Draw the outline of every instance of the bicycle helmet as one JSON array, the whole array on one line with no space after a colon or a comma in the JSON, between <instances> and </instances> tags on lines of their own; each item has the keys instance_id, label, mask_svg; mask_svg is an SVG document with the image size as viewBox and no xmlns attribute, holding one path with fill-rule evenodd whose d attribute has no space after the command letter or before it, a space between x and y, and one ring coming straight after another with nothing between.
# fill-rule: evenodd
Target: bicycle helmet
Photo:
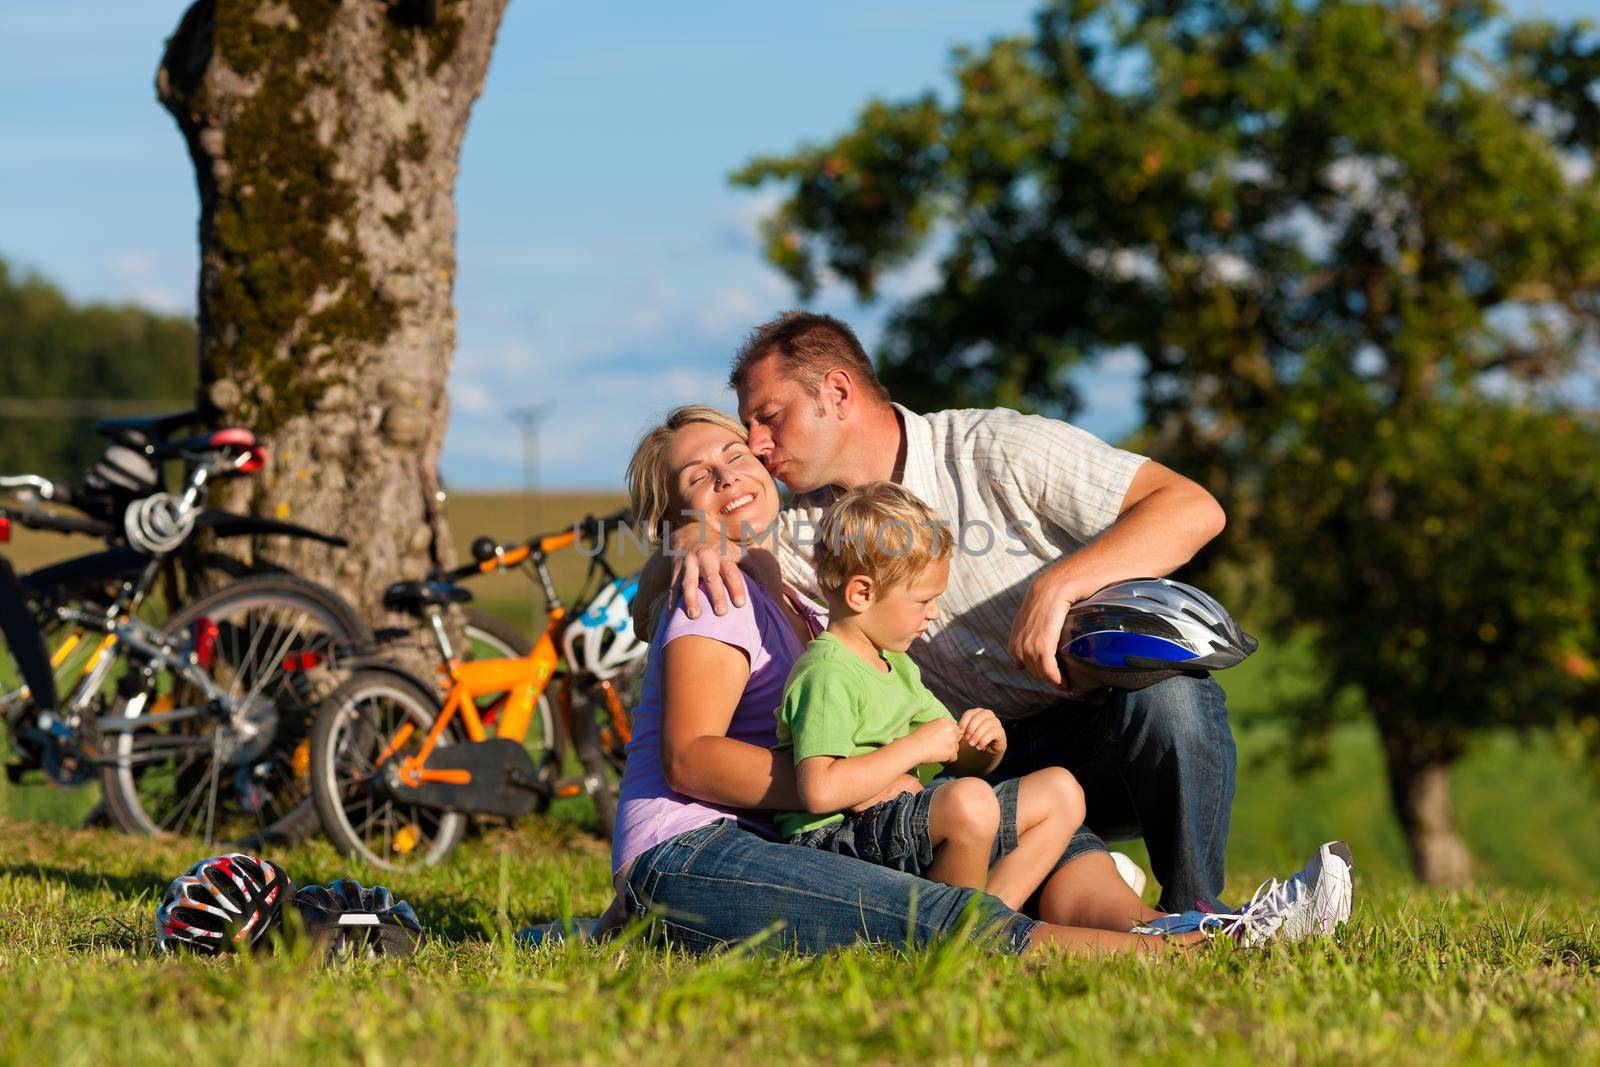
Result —
<instances>
[{"instance_id":1,"label":"bicycle helmet","mask_svg":"<svg viewBox=\"0 0 1600 1067\"><path fill-rule=\"evenodd\" d=\"M1217 600L1193 586L1171 580L1147 578L1115 583L1074 604L1068 613L1065 638L1058 655L1073 681L1136 691L1179 673L1200 673L1234 666L1256 651L1257 639L1244 632Z\"/></svg>"},{"instance_id":2,"label":"bicycle helmet","mask_svg":"<svg viewBox=\"0 0 1600 1067\"><path fill-rule=\"evenodd\" d=\"M406 901L396 900L388 888L381 886L366 888L352 879L339 879L326 886L316 885L302 887L295 896L294 902L309 935L316 940L327 942L329 955L413 956L423 940L421 925L413 909Z\"/></svg>"},{"instance_id":3,"label":"bicycle helmet","mask_svg":"<svg viewBox=\"0 0 1600 1067\"><path fill-rule=\"evenodd\" d=\"M112 444L97 458L84 477L75 501L81 510L97 518L114 519L120 516L130 503L149 496L162 488L161 474L153 460L145 453L122 444Z\"/></svg>"},{"instance_id":4,"label":"bicycle helmet","mask_svg":"<svg viewBox=\"0 0 1600 1067\"><path fill-rule=\"evenodd\" d=\"M293 886L283 869L271 861L239 852L202 860L172 882L156 911L157 945L163 952L185 948L209 955L260 945L281 925L283 903L293 894Z\"/></svg>"},{"instance_id":5,"label":"bicycle helmet","mask_svg":"<svg viewBox=\"0 0 1600 1067\"><path fill-rule=\"evenodd\" d=\"M630 615L630 605L638 587L637 576L616 579L604 587L586 609L565 631L564 640L567 661L603 680L614 677L630 663L644 655L649 647L637 638Z\"/></svg>"}]
</instances>

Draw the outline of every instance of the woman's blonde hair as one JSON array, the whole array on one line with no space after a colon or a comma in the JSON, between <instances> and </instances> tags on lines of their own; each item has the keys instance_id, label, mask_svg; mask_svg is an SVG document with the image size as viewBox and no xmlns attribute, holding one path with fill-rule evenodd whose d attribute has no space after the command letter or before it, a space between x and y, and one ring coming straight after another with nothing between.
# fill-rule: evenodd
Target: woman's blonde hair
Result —
<instances>
[{"instance_id":1,"label":"woman's blonde hair","mask_svg":"<svg viewBox=\"0 0 1600 1067\"><path fill-rule=\"evenodd\" d=\"M632 510L637 524L654 543L662 540L664 526L669 525L672 493L671 472L665 468L665 455L668 447L678 431L689 425L707 423L726 429L742 442L748 442L747 432L739 421L721 410L705 405L690 404L677 407L668 413L663 421L642 435L628 464L626 476Z\"/></svg>"}]
</instances>

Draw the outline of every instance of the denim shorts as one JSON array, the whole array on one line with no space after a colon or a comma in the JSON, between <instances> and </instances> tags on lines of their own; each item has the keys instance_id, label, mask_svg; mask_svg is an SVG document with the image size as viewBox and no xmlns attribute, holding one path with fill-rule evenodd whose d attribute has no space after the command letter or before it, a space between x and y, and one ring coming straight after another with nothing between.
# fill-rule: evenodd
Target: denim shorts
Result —
<instances>
[{"instance_id":1,"label":"denim shorts","mask_svg":"<svg viewBox=\"0 0 1600 1067\"><path fill-rule=\"evenodd\" d=\"M789 838L792 845L832 852L923 878L935 860L930 828L931 809L935 795L955 779L939 779L918 793L905 792L861 812L845 813L843 820ZM1000 821L989 860L991 867L1015 849L1017 841L1017 802L1020 779L1009 779L992 786L1000 807Z\"/></svg>"},{"instance_id":2,"label":"denim shorts","mask_svg":"<svg viewBox=\"0 0 1600 1067\"><path fill-rule=\"evenodd\" d=\"M647 921L668 944L699 953L749 941L770 948L815 953L859 943L922 947L948 936L965 936L988 951L1024 953L1041 923L1010 909L990 894L928 881L823 851L802 849L757 836L728 818L682 833L645 851L631 863L621 891L627 916Z\"/></svg>"}]
</instances>

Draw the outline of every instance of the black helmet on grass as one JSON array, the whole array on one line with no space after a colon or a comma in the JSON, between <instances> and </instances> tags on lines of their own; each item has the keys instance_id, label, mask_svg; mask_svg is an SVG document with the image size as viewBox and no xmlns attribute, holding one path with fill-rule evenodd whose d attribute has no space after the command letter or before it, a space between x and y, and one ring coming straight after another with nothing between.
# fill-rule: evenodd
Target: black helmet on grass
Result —
<instances>
[{"instance_id":1,"label":"black helmet on grass","mask_svg":"<svg viewBox=\"0 0 1600 1067\"><path fill-rule=\"evenodd\" d=\"M408 956L415 954L423 939L421 925L412 907L405 900L397 900L387 887L375 886L366 888L352 879L339 879L325 886L305 886L296 894L294 903L310 937L328 942L329 955Z\"/></svg>"},{"instance_id":2,"label":"black helmet on grass","mask_svg":"<svg viewBox=\"0 0 1600 1067\"><path fill-rule=\"evenodd\" d=\"M283 868L268 860L238 852L202 860L172 882L156 911L157 945L163 952L184 948L208 955L259 946L281 925L283 904L293 895L293 886Z\"/></svg>"}]
</instances>

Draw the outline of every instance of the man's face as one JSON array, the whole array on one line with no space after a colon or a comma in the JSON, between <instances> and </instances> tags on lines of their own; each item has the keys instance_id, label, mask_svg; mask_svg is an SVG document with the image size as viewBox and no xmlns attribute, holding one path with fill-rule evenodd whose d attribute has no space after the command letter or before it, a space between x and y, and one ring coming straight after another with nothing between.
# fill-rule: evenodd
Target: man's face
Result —
<instances>
[{"instance_id":1,"label":"man's face","mask_svg":"<svg viewBox=\"0 0 1600 1067\"><path fill-rule=\"evenodd\" d=\"M769 356L753 363L739 392L739 416L749 431L749 446L771 474L796 493L808 492L835 481L835 457L842 441L842 428L825 396L810 394L801 384L785 378L778 371L778 361Z\"/></svg>"}]
</instances>

